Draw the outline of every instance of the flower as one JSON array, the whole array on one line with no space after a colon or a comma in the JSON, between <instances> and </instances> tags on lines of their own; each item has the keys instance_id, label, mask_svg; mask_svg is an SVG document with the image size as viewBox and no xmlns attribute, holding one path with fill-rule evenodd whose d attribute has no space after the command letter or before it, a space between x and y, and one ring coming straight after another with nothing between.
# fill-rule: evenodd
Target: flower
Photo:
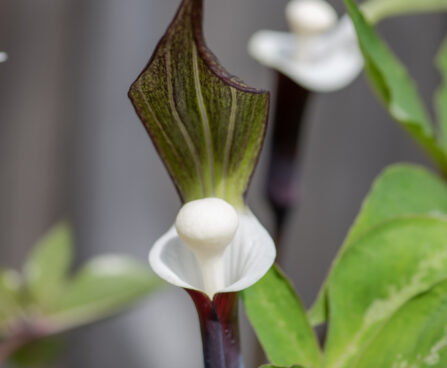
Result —
<instances>
[{"instance_id":1,"label":"flower","mask_svg":"<svg viewBox=\"0 0 447 368\"><path fill-rule=\"evenodd\" d=\"M275 247L268 233L246 207L244 200L265 136L270 97L268 92L250 87L226 71L205 44L202 28L203 16L203 0L183 0L177 13L157 47L149 63L130 88L129 95L137 113L148 132L176 187L183 205L175 223L168 232L157 241L150 253L150 263L157 274L168 282L186 289L199 291L211 299L218 294L242 290L256 282L269 270L275 259Z\"/></svg>"},{"instance_id":2,"label":"flower","mask_svg":"<svg viewBox=\"0 0 447 368\"><path fill-rule=\"evenodd\" d=\"M207 270L200 255L200 250L192 249L184 235L180 236L179 218L182 214L182 210L191 204L199 210L194 214L194 210L188 213L193 221L196 220L197 232L202 234L208 231L210 223L213 230L207 234L208 240L213 237L212 232L218 235L222 227L218 225L216 230L215 224L220 215L220 223L225 225L227 219L222 210L222 206L232 206L220 199L214 198L207 198L191 202L181 209L177 218L177 227L175 224L156 242L150 252L149 257L150 264L155 273L171 284L187 289L203 292L212 300L215 294L235 292L245 289L257 282L273 265L276 255L275 245L269 234L249 209L234 210L237 217L237 228L222 252L217 255L219 262L213 262L211 268ZM222 281L214 283L209 281L214 278Z\"/></svg>"},{"instance_id":3,"label":"flower","mask_svg":"<svg viewBox=\"0 0 447 368\"><path fill-rule=\"evenodd\" d=\"M285 11L293 33L270 31L260 31L253 35L249 43L249 53L262 64L277 70L287 76L298 84L314 92L329 92L338 90L347 86L361 73L364 64L362 55L358 45L356 34L350 18L345 14L337 23L337 16L332 7L325 0L292 0Z\"/></svg>"},{"instance_id":4,"label":"flower","mask_svg":"<svg viewBox=\"0 0 447 368\"><path fill-rule=\"evenodd\" d=\"M0 52L0 63L7 61L8 58L8 54L4 52Z\"/></svg>"}]
</instances>

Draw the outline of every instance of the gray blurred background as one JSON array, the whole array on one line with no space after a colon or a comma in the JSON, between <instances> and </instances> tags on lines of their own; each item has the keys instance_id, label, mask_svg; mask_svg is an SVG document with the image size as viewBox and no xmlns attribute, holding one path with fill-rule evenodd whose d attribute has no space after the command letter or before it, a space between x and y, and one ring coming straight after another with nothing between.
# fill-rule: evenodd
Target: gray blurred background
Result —
<instances>
[{"instance_id":1,"label":"gray blurred background","mask_svg":"<svg viewBox=\"0 0 447 368\"><path fill-rule=\"evenodd\" d=\"M19 267L28 251L38 237L60 218L71 218L76 228L78 263L96 253L115 252L131 254L145 262L150 245L171 225L180 203L165 171L126 96L128 87L144 66L174 14L180 0L0 0L0 50L9 52L9 62L0 65L0 265ZM362 77L342 92L316 96L309 106L307 117L308 123L301 150L301 208L291 216L285 240L287 247L285 268L306 304L310 304L374 177L389 163L404 161L427 163L417 147L390 121ZM199 368L202 364L198 324L192 304L183 290L168 289L120 317L72 333L69 338L68 351L59 367ZM271 89L274 84L273 73L253 61L245 50L250 35L259 29L287 29L283 14L286 0L207 0L205 26L208 43L226 68L253 86ZM444 14L403 18L384 22L380 28L416 79L428 104L440 80L431 60L446 33L447 18ZM272 218L262 194L268 141L250 191L249 203L266 226L271 228ZM253 368L251 357L253 348L251 331L244 323L243 336L247 368ZM341 0L332 0L333 4L342 12Z\"/></svg>"}]
</instances>

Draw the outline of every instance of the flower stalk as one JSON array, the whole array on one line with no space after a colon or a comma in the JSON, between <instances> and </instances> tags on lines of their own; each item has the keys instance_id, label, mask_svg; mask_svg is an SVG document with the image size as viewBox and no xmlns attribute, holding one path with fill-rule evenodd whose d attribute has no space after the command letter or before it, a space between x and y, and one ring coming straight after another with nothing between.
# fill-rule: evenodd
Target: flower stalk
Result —
<instances>
[{"instance_id":1,"label":"flower stalk","mask_svg":"<svg viewBox=\"0 0 447 368\"><path fill-rule=\"evenodd\" d=\"M243 360L240 349L240 343L238 323L238 293L226 293L218 294L211 300L208 296L201 292L193 290L187 290L193 301L196 307L200 323L203 347L204 365L205 368L244 368Z\"/></svg>"},{"instance_id":2,"label":"flower stalk","mask_svg":"<svg viewBox=\"0 0 447 368\"><path fill-rule=\"evenodd\" d=\"M299 199L299 170L297 162L297 154L299 153L301 137L304 127L306 107L311 97L312 93L307 89L296 83L282 73L278 72L276 74L277 83L276 106L273 123L273 135L271 145L271 153L267 178L267 198L273 210L275 221L274 239L278 250L278 255L280 258L280 251L284 226L290 212L298 205Z\"/></svg>"},{"instance_id":3,"label":"flower stalk","mask_svg":"<svg viewBox=\"0 0 447 368\"><path fill-rule=\"evenodd\" d=\"M50 324L43 322L22 321L9 335L3 338L0 342L0 367L3 367L16 352L26 345L52 335L57 332Z\"/></svg>"}]
</instances>

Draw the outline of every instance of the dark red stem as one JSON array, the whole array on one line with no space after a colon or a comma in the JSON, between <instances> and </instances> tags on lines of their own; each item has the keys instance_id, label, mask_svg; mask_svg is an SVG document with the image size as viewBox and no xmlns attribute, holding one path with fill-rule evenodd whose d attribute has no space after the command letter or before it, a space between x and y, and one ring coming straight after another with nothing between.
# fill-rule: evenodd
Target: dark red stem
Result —
<instances>
[{"instance_id":1,"label":"dark red stem","mask_svg":"<svg viewBox=\"0 0 447 368\"><path fill-rule=\"evenodd\" d=\"M23 321L19 326L6 337L0 340L0 367L2 367L13 354L25 345L50 335L54 332L50 327L43 323L35 322L31 323L28 321Z\"/></svg>"},{"instance_id":2,"label":"dark red stem","mask_svg":"<svg viewBox=\"0 0 447 368\"><path fill-rule=\"evenodd\" d=\"M187 290L193 301L196 307L199 317L202 337L204 361L205 368L242 368L244 367L240 349L240 344L238 322L238 297L237 293L233 293L217 294L211 302L208 296L200 292L191 290Z\"/></svg>"},{"instance_id":3,"label":"dark red stem","mask_svg":"<svg viewBox=\"0 0 447 368\"><path fill-rule=\"evenodd\" d=\"M298 167L297 156L299 149L299 145L304 123L304 115L308 100L311 94L310 91L300 86L284 75L278 72L277 79L276 107L273 124L273 134L271 146L271 152L267 182L267 197L274 211L276 224L274 237L279 252L285 220L290 211L297 206L299 200L298 181Z\"/></svg>"}]
</instances>

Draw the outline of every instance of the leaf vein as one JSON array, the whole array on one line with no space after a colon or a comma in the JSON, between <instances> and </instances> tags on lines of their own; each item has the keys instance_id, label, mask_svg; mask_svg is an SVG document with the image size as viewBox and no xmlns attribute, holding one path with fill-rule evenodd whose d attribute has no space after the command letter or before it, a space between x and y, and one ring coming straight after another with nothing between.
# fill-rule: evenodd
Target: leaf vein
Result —
<instances>
[{"instance_id":1,"label":"leaf vein","mask_svg":"<svg viewBox=\"0 0 447 368\"><path fill-rule=\"evenodd\" d=\"M229 124L227 136L225 146L224 156L223 175L223 194L225 198L226 187L226 183L228 172L229 159L234 135L235 127L236 116L237 104L237 97L235 88L230 88L231 92L231 108Z\"/></svg>"},{"instance_id":2,"label":"leaf vein","mask_svg":"<svg viewBox=\"0 0 447 368\"><path fill-rule=\"evenodd\" d=\"M212 193L214 196L214 180L213 149L211 135L210 126L207 112L206 111L205 104L200 82L198 62L198 58L197 47L193 42L193 53L192 51L193 64L194 82L198 104L199 109L204 132L206 148L207 149L208 163L210 168L211 186Z\"/></svg>"},{"instance_id":3,"label":"leaf vein","mask_svg":"<svg viewBox=\"0 0 447 368\"><path fill-rule=\"evenodd\" d=\"M140 93L147 108L155 123L163 136L163 138L171 149L173 154L178 162L179 162L181 166L186 167L181 157L177 151L172 141L166 133L162 125L157 117L154 112L142 88L142 79L140 79L136 85L139 93ZM178 187L181 195L183 198L183 192L182 188ZM165 160L166 163L169 167L169 160Z\"/></svg>"},{"instance_id":4,"label":"leaf vein","mask_svg":"<svg viewBox=\"0 0 447 368\"><path fill-rule=\"evenodd\" d=\"M193 142L178 112L175 103L174 99L172 78L171 71L171 55L168 50L165 57L166 67L167 80L168 94L169 101L173 116L185 140L187 146L191 153L201 185L203 195L205 196L205 188L202 170L201 169L200 161Z\"/></svg>"}]
</instances>

